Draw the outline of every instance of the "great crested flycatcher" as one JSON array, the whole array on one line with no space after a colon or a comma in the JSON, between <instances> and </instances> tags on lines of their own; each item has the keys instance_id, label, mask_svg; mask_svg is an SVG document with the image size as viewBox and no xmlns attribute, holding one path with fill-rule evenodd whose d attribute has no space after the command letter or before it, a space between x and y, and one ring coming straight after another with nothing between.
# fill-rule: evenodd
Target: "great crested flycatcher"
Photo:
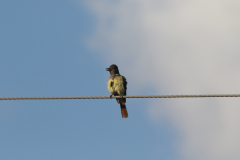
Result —
<instances>
[{"instance_id":1,"label":"great crested flycatcher","mask_svg":"<svg viewBox=\"0 0 240 160\"><path fill-rule=\"evenodd\" d=\"M108 83L107 82L109 92L113 95L116 96L121 96L126 95L127 86L127 82L125 77L120 75L117 65L114 64L105 70L110 72L110 75ZM121 110L122 118L128 118L128 114L125 103L126 103L126 98L116 98L117 101L120 105Z\"/></svg>"}]
</instances>

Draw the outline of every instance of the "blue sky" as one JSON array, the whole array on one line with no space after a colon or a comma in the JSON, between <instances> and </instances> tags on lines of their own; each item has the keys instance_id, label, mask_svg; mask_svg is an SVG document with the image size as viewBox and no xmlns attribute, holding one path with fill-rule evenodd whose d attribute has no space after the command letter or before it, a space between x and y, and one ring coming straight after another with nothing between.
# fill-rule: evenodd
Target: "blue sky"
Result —
<instances>
[{"instance_id":1,"label":"blue sky","mask_svg":"<svg viewBox=\"0 0 240 160\"><path fill-rule=\"evenodd\" d=\"M161 158L170 159L176 155L173 148L174 134L172 128L168 125L164 125L160 128L156 128L151 122L145 113L148 102L146 99L129 99L127 105L129 113L129 119L122 119L119 107L115 100L46 100L0 101L0 151L1 159L8 160L27 160L33 159L37 160L48 159L54 160L69 159L149 159L156 159ZM0 8L0 36L0 54L0 82L0 97L11 96L102 96L109 95L106 84L109 75L104 69L116 61L108 63L93 50L87 46L86 42L96 28L97 18L84 4L73 1L33 1L28 0L24 1L1 1ZM129 89L131 94L131 83Z\"/></svg>"},{"instance_id":2,"label":"blue sky","mask_svg":"<svg viewBox=\"0 0 240 160\"><path fill-rule=\"evenodd\" d=\"M26 0L22 2L14 0L10 1L2 0L0 4L0 97L25 96L104 96L109 95L106 84L109 76L105 69L114 63L118 65L121 74L127 78L128 84L128 95L181 94L239 94L240 84L239 67L240 7L239 2L234 0L200 0L180 2L176 0L167 1L157 0L120 1L104 0L81 1L75 0L49 1L45 0L39 1ZM53 160L70 159L129 159L200 160L204 159L219 160L239 160L240 135L239 98L202 98L200 99L127 99L127 107L130 117L122 120L119 106L114 99L96 100L32 100L0 101L0 158L6 160L36 160L49 159Z\"/></svg>"}]
</instances>

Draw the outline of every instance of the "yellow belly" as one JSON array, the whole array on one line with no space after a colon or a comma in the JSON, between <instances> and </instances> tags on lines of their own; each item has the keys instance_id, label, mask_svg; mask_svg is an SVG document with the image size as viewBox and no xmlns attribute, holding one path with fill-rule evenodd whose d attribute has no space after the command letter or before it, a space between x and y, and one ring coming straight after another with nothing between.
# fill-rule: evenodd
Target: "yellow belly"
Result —
<instances>
[{"instance_id":1,"label":"yellow belly","mask_svg":"<svg viewBox=\"0 0 240 160\"><path fill-rule=\"evenodd\" d=\"M125 93L125 89L123 83L124 85L123 78L120 76L116 77L113 79L115 80L111 79L107 82L109 83L107 83L109 92L114 95L124 95ZM111 87L111 83L113 82L113 84Z\"/></svg>"}]
</instances>

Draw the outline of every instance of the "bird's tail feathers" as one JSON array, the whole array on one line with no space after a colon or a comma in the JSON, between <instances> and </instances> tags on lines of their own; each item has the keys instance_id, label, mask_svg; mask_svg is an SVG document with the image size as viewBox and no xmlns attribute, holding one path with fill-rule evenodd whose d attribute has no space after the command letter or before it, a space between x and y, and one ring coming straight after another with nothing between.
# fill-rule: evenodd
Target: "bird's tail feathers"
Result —
<instances>
[{"instance_id":1,"label":"bird's tail feathers","mask_svg":"<svg viewBox=\"0 0 240 160\"><path fill-rule=\"evenodd\" d=\"M124 102L121 102L120 104L121 110L122 118L128 118L128 114L126 106Z\"/></svg>"}]
</instances>

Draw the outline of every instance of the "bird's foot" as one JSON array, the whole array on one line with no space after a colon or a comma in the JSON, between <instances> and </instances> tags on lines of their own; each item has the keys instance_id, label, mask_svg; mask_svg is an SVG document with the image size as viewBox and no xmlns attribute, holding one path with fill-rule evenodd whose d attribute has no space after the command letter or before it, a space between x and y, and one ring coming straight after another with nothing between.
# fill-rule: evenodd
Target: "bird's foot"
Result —
<instances>
[{"instance_id":1,"label":"bird's foot","mask_svg":"<svg viewBox=\"0 0 240 160\"><path fill-rule=\"evenodd\" d=\"M112 99L112 96L114 95L110 95L110 99Z\"/></svg>"}]
</instances>

